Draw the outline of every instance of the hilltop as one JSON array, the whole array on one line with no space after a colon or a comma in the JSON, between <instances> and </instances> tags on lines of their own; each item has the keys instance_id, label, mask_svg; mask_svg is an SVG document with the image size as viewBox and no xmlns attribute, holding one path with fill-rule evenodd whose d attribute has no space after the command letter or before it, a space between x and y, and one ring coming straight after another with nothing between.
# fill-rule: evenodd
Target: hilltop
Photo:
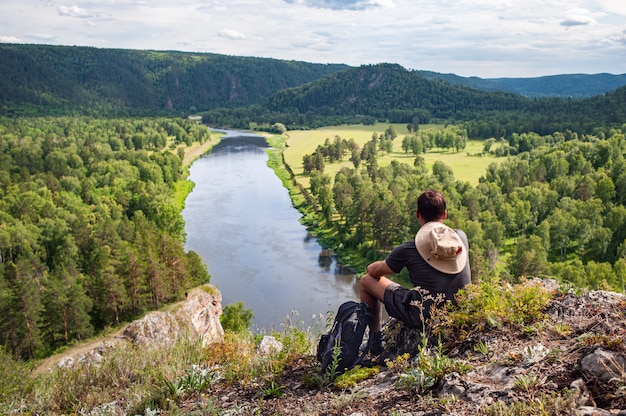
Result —
<instances>
[{"instance_id":1,"label":"hilltop","mask_svg":"<svg viewBox=\"0 0 626 416\"><path fill-rule=\"evenodd\" d=\"M355 376L340 387L338 383L316 388L307 383L316 367L314 356L304 356L294 360L273 383L276 387L275 396L256 383L217 383L206 393L214 399L213 405L226 411L238 409L244 414L319 415L473 415L480 414L501 415L555 414L566 415L626 415L626 345L625 296L608 292L591 292L579 295L554 292L544 311L544 317L522 327L511 323L475 328L468 332L461 331L447 338L443 349L439 350L436 343L421 349L421 355L415 355L416 349L411 351L411 358L406 361L397 354L390 354L378 374L361 381ZM204 406L202 396L180 401L180 410L193 412ZM394 340L389 337L390 327L385 337L388 349Z\"/></svg>"},{"instance_id":2,"label":"hilltop","mask_svg":"<svg viewBox=\"0 0 626 416\"><path fill-rule=\"evenodd\" d=\"M384 328L385 353L369 366L337 377L319 373L315 357L317 333L309 333L305 342L301 330L293 326L271 334L228 333L220 342L215 322L203 328L212 340L205 348L184 327L171 325L171 321L190 322L186 317L212 315L219 309L219 292L212 290L209 300L199 301L208 295L203 291L191 292L188 300L173 306L168 313L156 312L128 326L123 339L117 336L90 352L68 350L65 358L49 369L55 381L48 388L52 390L67 389L63 398L47 409L47 414L59 414L71 411L84 415L166 414L395 415L607 415L626 414L626 296L610 292L595 291L578 294L560 290L553 281L532 279L517 285L485 283L472 285L460 296L459 308L437 314L431 325L431 340L428 345L420 343L418 336L390 321ZM153 363L150 371L166 375L160 386L145 383L141 370L126 368L119 354L154 356L156 350L158 356L171 358ZM173 372L167 368L182 344L186 348L187 364ZM23 410L38 412L38 405L24 397ZM87 376L90 381L87 389L78 386ZM118 367L113 374L108 374L112 364ZM133 383L126 375L135 372ZM59 385L60 375L68 379Z\"/></svg>"},{"instance_id":3,"label":"hilltop","mask_svg":"<svg viewBox=\"0 0 626 416\"><path fill-rule=\"evenodd\" d=\"M0 114L18 115L25 114L83 114L146 115L165 114L174 115L189 114L214 108L245 106L258 103L278 90L302 84L347 67L343 65L309 63L262 58L253 58L201 53L168 51L107 49L87 47L9 44L0 44L0 72L4 75L0 81Z\"/></svg>"}]
</instances>

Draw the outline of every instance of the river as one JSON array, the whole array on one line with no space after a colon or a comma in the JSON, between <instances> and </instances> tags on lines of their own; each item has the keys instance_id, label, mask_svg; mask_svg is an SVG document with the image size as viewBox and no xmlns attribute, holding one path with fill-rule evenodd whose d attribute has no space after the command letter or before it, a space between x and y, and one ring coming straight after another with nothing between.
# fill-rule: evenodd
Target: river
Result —
<instances>
[{"instance_id":1,"label":"river","mask_svg":"<svg viewBox=\"0 0 626 416\"><path fill-rule=\"evenodd\" d=\"M196 183L193 191L188 195L183 213L187 235L186 249L197 252L207 266L213 284L221 291L224 305L241 301L253 312L252 331L277 329L285 322L307 325L318 325L320 315L335 311L343 301L358 299L358 285L354 272L338 263L335 257L321 246L300 222L301 214L293 207L287 190L266 162L268 145L265 138L248 133L229 131L211 152L195 161L190 168L190 180Z\"/></svg>"}]
</instances>

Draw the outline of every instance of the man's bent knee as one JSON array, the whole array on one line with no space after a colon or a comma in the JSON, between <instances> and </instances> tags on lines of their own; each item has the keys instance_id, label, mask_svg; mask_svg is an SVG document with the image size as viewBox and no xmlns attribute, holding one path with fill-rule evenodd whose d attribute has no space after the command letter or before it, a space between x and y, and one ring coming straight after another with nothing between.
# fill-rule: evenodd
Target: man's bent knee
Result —
<instances>
[{"instance_id":1,"label":"man's bent knee","mask_svg":"<svg viewBox=\"0 0 626 416\"><path fill-rule=\"evenodd\" d=\"M382 301L384 298L384 294L385 288L392 282L384 276L379 279L375 278L368 274L366 274L360 278L359 285L361 290L373 296Z\"/></svg>"}]
</instances>

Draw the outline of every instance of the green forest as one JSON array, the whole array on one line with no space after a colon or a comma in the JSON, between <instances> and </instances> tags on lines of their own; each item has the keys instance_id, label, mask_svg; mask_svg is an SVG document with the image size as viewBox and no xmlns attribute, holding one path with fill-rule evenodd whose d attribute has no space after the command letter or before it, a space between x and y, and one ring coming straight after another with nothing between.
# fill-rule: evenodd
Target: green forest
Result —
<instances>
[{"instance_id":1,"label":"green forest","mask_svg":"<svg viewBox=\"0 0 626 416\"><path fill-rule=\"evenodd\" d=\"M175 116L186 115L215 108L245 106L259 102L279 90L303 84L347 67L343 65L327 65L281 60L171 51L104 49L88 47L10 44L1 43L0 51L0 115L74 115L78 114L116 116L160 115Z\"/></svg>"},{"instance_id":2,"label":"green forest","mask_svg":"<svg viewBox=\"0 0 626 416\"><path fill-rule=\"evenodd\" d=\"M29 358L46 356L57 348L88 337L108 327L128 321L169 302L183 298L185 290L210 280L205 266L197 253L184 251L184 223L175 196L176 184L182 180L182 160L172 146L207 141L211 132L205 127L183 119L98 119L78 117L0 119L0 284L1 344L18 357Z\"/></svg>"},{"instance_id":3,"label":"green forest","mask_svg":"<svg viewBox=\"0 0 626 416\"><path fill-rule=\"evenodd\" d=\"M378 64L345 69L305 84L276 92L261 103L235 109L213 109L202 113L204 122L211 125L252 126L280 122L288 129L306 129L345 124L372 124L379 122L415 124L438 123L465 123L471 138L507 137L514 133L535 133L548 136L554 132L570 130L579 134L593 134L595 129L600 126L621 125L626 118L626 86L604 94L577 100L554 97L528 98L517 94L502 92L491 92L448 83L439 79L426 78L417 71L411 71L395 64Z\"/></svg>"},{"instance_id":4,"label":"green forest","mask_svg":"<svg viewBox=\"0 0 626 416\"><path fill-rule=\"evenodd\" d=\"M491 164L477 186L455 178L453 168L437 161L427 170L421 154L440 148L462 151L451 139L449 145L444 139L447 135L418 132L403 139L403 147L415 155L413 166L393 160L385 167L378 167L378 156L389 152L394 136L389 129L383 134L374 133L371 140L361 148L351 140L336 138L318 147L314 154L303 156L304 172L310 176L310 202L318 209L306 219L311 224L323 224L328 242L346 252L365 257L369 261L378 260L395 245L412 239L418 227L413 209L420 193L427 188L442 190L448 200L448 221L452 226L465 230L470 242L470 253L474 279L493 277L516 283L521 277L534 276L555 278L573 288L585 288L626 291L626 141L623 127L581 137L571 132L542 136L535 134L513 134L510 139L493 146L492 141L485 141L485 152L499 153L505 161ZM327 163L351 163L331 178L323 172ZM418 146L404 146L417 141Z\"/></svg>"},{"instance_id":5,"label":"green forest","mask_svg":"<svg viewBox=\"0 0 626 416\"><path fill-rule=\"evenodd\" d=\"M327 243L358 265L365 259L377 259L393 245L410 237L417 225L411 210L420 191L431 187L440 189L448 196L450 224L465 230L470 238L474 277L497 275L513 281L522 276L552 276L576 286L624 291L626 275L626 87L584 99L530 98L511 93L486 91L431 78L393 64L366 65L359 68L207 54L1 44L0 49L0 255L0 344L17 358L39 358L181 298L188 288L210 281L204 264L196 253L185 251L180 189L185 187L184 147L210 140L209 126L264 130L286 135L292 130L347 124L401 123L408 126L409 135L401 140L392 129L361 148L339 137L302 161L310 178L304 222L319 229ZM484 140L484 153L496 152L504 160L489 167L477 187L455 177L453 168L440 162L427 170L419 154L439 147L462 153L467 138ZM377 157L390 149L388 141L403 140L403 152L414 154L415 164L394 163L378 167ZM324 164L340 161L349 165L332 178L324 174ZM434 122L449 126L441 134L420 132L420 125ZM206 126L189 120L190 113L201 116Z\"/></svg>"}]
</instances>

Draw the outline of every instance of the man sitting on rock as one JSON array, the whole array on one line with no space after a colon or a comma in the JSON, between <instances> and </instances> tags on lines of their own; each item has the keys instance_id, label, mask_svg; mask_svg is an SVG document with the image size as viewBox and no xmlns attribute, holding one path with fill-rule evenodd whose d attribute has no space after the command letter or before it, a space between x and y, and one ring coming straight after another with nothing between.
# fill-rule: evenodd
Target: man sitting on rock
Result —
<instances>
[{"instance_id":1,"label":"man sitting on rock","mask_svg":"<svg viewBox=\"0 0 626 416\"><path fill-rule=\"evenodd\" d=\"M374 332L371 352L378 356L382 351L381 322L381 301L385 306L388 314L410 327L423 329L424 320L428 318L430 308L435 300L440 299L454 301L454 296L458 290L470 282L471 276L468 253L469 246L466 234L460 230L453 230L442 222L447 215L445 198L439 191L427 190L418 197L416 215L421 226L414 240L396 246L386 258L367 265L367 273L359 280L361 301L368 304L373 317L372 328ZM391 274L399 273L406 266L414 289L406 288L386 277Z\"/></svg>"}]
</instances>

